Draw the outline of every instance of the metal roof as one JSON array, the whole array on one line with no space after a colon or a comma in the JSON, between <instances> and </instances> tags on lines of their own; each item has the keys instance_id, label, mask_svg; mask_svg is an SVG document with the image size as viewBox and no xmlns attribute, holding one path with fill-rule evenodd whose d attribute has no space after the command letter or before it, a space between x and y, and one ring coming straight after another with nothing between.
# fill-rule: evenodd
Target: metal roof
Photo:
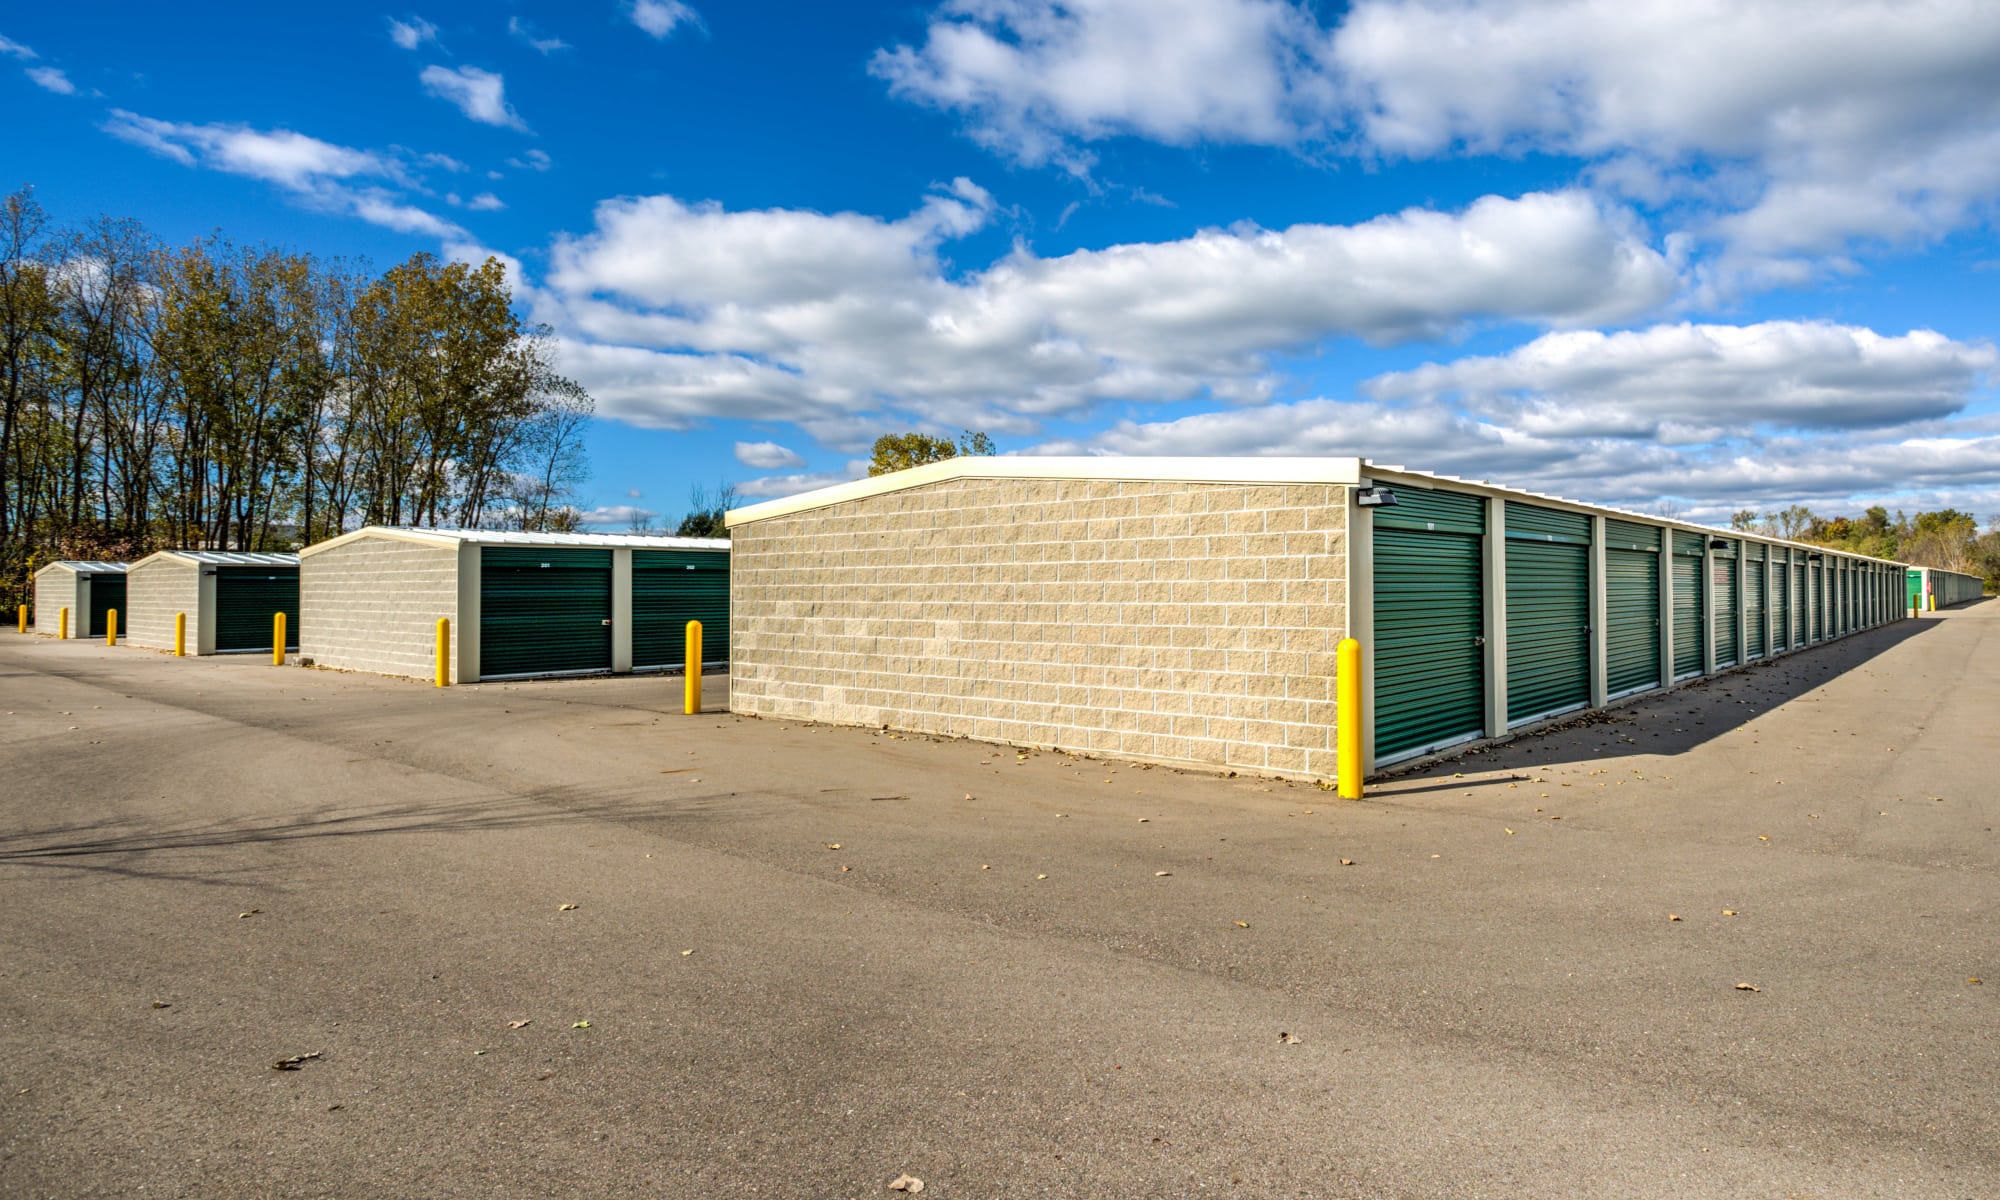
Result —
<instances>
[{"instance_id":1,"label":"metal roof","mask_svg":"<svg viewBox=\"0 0 2000 1200\"><path fill-rule=\"evenodd\" d=\"M726 551L731 547L727 539L694 538L663 535L535 532L421 527L368 526L358 530L307 547L301 552L307 556L351 540L372 536L455 545L467 543L486 545L568 546L608 548L684 549Z\"/></svg>"},{"instance_id":2,"label":"metal roof","mask_svg":"<svg viewBox=\"0 0 2000 1200\"><path fill-rule=\"evenodd\" d=\"M940 482L965 478L1172 481L1227 483L1326 483L1352 486L1383 475L1419 486L1459 487L1506 497L1541 501L1661 527L1797 549L1861 561L1892 561L1762 534L1727 529L1539 493L1495 483L1409 469L1346 456L1228 456L1188 457L1011 455L1007 456L959 456L903 470L851 481L730 510L724 518L731 527Z\"/></svg>"},{"instance_id":3,"label":"metal roof","mask_svg":"<svg viewBox=\"0 0 2000 1200\"><path fill-rule=\"evenodd\" d=\"M299 560L297 553L251 552L235 552L175 549L161 551L157 553L205 565L296 566Z\"/></svg>"},{"instance_id":4,"label":"metal roof","mask_svg":"<svg viewBox=\"0 0 2000 1200\"><path fill-rule=\"evenodd\" d=\"M122 573L128 569L129 564L121 561L101 561L59 560L47 565L53 567L63 567L82 574L111 573Z\"/></svg>"}]
</instances>

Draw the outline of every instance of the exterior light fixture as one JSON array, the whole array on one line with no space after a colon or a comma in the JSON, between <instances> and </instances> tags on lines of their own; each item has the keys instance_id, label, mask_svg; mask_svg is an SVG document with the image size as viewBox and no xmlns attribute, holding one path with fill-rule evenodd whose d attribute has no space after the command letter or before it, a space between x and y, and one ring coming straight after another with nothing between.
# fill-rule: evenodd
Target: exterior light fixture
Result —
<instances>
[{"instance_id":1,"label":"exterior light fixture","mask_svg":"<svg viewBox=\"0 0 2000 1200\"><path fill-rule=\"evenodd\" d=\"M1357 488L1356 497L1357 504L1362 507L1396 506L1398 502L1396 495L1390 488L1383 486Z\"/></svg>"},{"instance_id":2,"label":"exterior light fixture","mask_svg":"<svg viewBox=\"0 0 2000 1200\"><path fill-rule=\"evenodd\" d=\"M1709 540L1709 548L1716 550L1727 550L1731 544L1725 539L1716 538Z\"/></svg>"}]
</instances>

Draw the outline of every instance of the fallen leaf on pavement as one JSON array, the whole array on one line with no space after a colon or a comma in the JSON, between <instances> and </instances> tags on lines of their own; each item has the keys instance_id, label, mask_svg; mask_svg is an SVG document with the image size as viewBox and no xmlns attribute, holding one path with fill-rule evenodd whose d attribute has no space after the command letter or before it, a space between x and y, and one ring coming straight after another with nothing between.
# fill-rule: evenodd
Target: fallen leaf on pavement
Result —
<instances>
[{"instance_id":1,"label":"fallen leaf on pavement","mask_svg":"<svg viewBox=\"0 0 2000 1200\"><path fill-rule=\"evenodd\" d=\"M259 914L262 910L253 908L253 909L239 913L239 919L247 918Z\"/></svg>"},{"instance_id":2,"label":"fallen leaf on pavement","mask_svg":"<svg viewBox=\"0 0 2000 1200\"><path fill-rule=\"evenodd\" d=\"M1250 928L1249 923L1240 920L1233 923L1238 927L1243 928Z\"/></svg>"},{"instance_id":3,"label":"fallen leaf on pavement","mask_svg":"<svg viewBox=\"0 0 2000 1200\"><path fill-rule=\"evenodd\" d=\"M572 1024L571 1029L576 1030L587 1029L591 1027L591 1022L587 1020L580 1020Z\"/></svg>"},{"instance_id":4,"label":"fallen leaf on pavement","mask_svg":"<svg viewBox=\"0 0 2000 1200\"><path fill-rule=\"evenodd\" d=\"M1044 874L1037 874L1036 877L1037 880L1044 880L1048 879L1048 875Z\"/></svg>"},{"instance_id":5,"label":"fallen leaf on pavement","mask_svg":"<svg viewBox=\"0 0 2000 1200\"><path fill-rule=\"evenodd\" d=\"M1670 922L1679 922L1683 919L1677 914L1672 914L1670 913L1666 919Z\"/></svg>"},{"instance_id":6,"label":"fallen leaf on pavement","mask_svg":"<svg viewBox=\"0 0 2000 1200\"><path fill-rule=\"evenodd\" d=\"M1741 991L1760 992L1762 988L1746 982L1740 982L1735 985L1735 989Z\"/></svg>"},{"instance_id":7,"label":"fallen leaf on pavement","mask_svg":"<svg viewBox=\"0 0 2000 1200\"><path fill-rule=\"evenodd\" d=\"M321 1052L310 1052L281 1059L271 1064L271 1069L285 1071L298 1070L306 1062L321 1058Z\"/></svg>"},{"instance_id":8,"label":"fallen leaf on pavement","mask_svg":"<svg viewBox=\"0 0 2000 1200\"><path fill-rule=\"evenodd\" d=\"M1170 877L1172 873L1171 872L1162 870L1154 873L1156 877Z\"/></svg>"},{"instance_id":9,"label":"fallen leaf on pavement","mask_svg":"<svg viewBox=\"0 0 2000 1200\"><path fill-rule=\"evenodd\" d=\"M1737 916L1737 910L1729 909L1722 909L1720 914L1729 917Z\"/></svg>"},{"instance_id":10,"label":"fallen leaf on pavement","mask_svg":"<svg viewBox=\"0 0 2000 1200\"><path fill-rule=\"evenodd\" d=\"M532 1023L532 1019L524 1019L506 1022L509 1029L518 1029L526 1027Z\"/></svg>"},{"instance_id":11,"label":"fallen leaf on pavement","mask_svg":"<svg viewBox=\"0 0 2000 1200\"><path fill-rule=\"evenodd\" d=\"M842 843L826 843L825 847L830 850L838 850L842 848Z\"/></svg>"},{"instance_id":12,"label":"fallen leaf on pavement","mask_svg":"<svg viewBox=\"0 0 2000 1200\"><path fill-rule=\"evenodd\" d=\"M558 905L558 911L569 911L576 910L579 906L573 903L566 903Z\"/></svg>"},{"instance_id":13,"label":"fallen leaf on pavement","mask_svg":"<svg viewBox=\"0 0 2000 1200\"><path fill-rule=\"evenodd\" d=\"M1355 865L1355 860L1347 858L1341 858L1338 865L1347 866Z\"/></svg>"},{"instance_id":14,"label":"fallen leaf on pavement","mask_svg":"<svg viewBox=\"0 0 2000 1200\"><path fill-rule=\"evenodd\" d=\"M163 1000L155 1000L151 1001L151 1007L156 1010L171 1007L171 1003Z\"/></svg>"},{"instance_id":15,"label":"fallen leaf on pavement","mask_svg":"<svg viewBox=\"0 0 2000 1200\"><path fill-rule=\"evenodd\" d=\"M889 1190L901 1191L913 1194L922 1192L925 1186L921 1179L906 1174L902 1174L887 1184Z\"/></svg>"},{"instance_id":16,"label":"fallen leaf on pavement","mask_svg":"<svg viewBox=\"0 0 2000 1200\"><path fill-rule=\"evenodd\" d=\"M1281 1031L1278 1036L1281 1044L1299 1044L1300 1039L1291 1033Z\"/></svg>"}]
</instances>

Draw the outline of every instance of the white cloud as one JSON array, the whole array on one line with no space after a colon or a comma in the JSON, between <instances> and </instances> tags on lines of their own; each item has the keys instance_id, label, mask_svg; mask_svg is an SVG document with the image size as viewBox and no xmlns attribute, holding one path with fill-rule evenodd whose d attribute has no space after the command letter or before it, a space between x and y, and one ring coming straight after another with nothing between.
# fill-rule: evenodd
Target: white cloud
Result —
<instances>
[{"instance_id":1,"label":"white cloud","mask_svg":"<svg viewBox=\"0 0 2000 1200\"><path fill-rule=\"evenodd\" d=\"M457 105L466 117L481 123L527 131L527 127L504 98L504 76L468 65L453 69L434 64L425 68L419 77L427 93Z\"/></svg>"},{"instance_id":2,"label":"white cloud","mask_svg":"<svg viewBox=\"0 0 2000 1200\"><path fill-rule=\"evenodd\" d=\"M431 22L415 15L405 20L390 18L388 22L390 37L395 44L405 50L415 50L425 43L436 43L437 27Z\"/></svg>"},{"instance_id":3,"label":"white cloud","mask_svg":"<svg viewBox=\"0 0 2000 1200\"><path fill-rule=\"evenodd\" d=\"M431 152L416 156L416 161L420 166L437 168L454 173L462 173L470 169L467 164L451 156L441 153Z\"/></svg>"},{"instance_id":4,"label":"white cloud","mask_svg":"<svg viewBox=\"0 0 2000 1200\"><path fill-rule=\"evenodd\" d=\"M868 465L866 461L856 460L848 462L842 471L793 474L758 478L737 484L736 489L739 495L747 499L759 500L788 496L866 477Z\"/></svg>"},{"instance_id":5,"label":"white cloud","mask_svg":"<svg viewBox=\"0 0 2000 1200\"><path fill-rule=\"evenodd\" d=\"M683 24L700 25L700 18L694 9L679 0L632 0L627 11L632 23L655 39L665 39Z\"/></svg>"},{"instance_id":6,"label":"white cloud","mask_svg":"<svg viewBox=\"0 0 2000 1200\"><path fill-rule=\"evenodd\" d=\"M508 26L509 33L542 54L547 55L572 48L570 44L555 36L541 37L531 24L522 20L517 16L509 17Z\"/></svg>"},{"instance_id":7,"label":"white cloud","mask_svg":"<svg viewBox=\"0 0 2000 1200\"><path fill-rule=\"evenodd\" d=\"M523 152L520 156L508 158L507 164L518 169L528 169L538 171L548 171L552 165L552 159L547 153L537 148L532 148ZM495 171L490 177L499 178L499 174Z\"/></svg>"},{"instance_id":8,"label":"white cloud","mask_svg":"<svg viewBox=\"0 0 2000 1200\"><path fill-rule=\"evenodd\" d=\"M391 156L333 144L290 130L261 130L235 123L200 124L164 121L116 108L103 127L111 135L183 164L266 181L296 196L303 202L322 211L343 212L387 228L439 237L464 236L458 227L408 203L373 180L401 186L411 182L402 165Z\"/></svg>"},{"instance_id":9,"label":"white cloud","mask_svg":"<svg viewBox=\"0 0 2000 1200\"><path fill-rule=\"evenodd\" d=\"M1674 288L1673 268L1613 214L1578 192L1483 199L1459 214L1412 210L1352 226L1208 229L1178 241L1118 245L1043 259L1024 246L980 271L950 272L939 247L987 223L996 207L984 190L961 179L901 219L787 210L732 211L662 195L602 203L592 233L558 240L536 314L568 334L573 370L590 385L606 415L669 426L746 411L856 438L855 414L900 407L943 427L1029 434L1047 414L1079 412L1106 400L1177 401L1205 394L1256 402L1275 386L1266 356L1352 336L1383 343L1441 335L1489 319L1563 325L1629 316L1660 304Z\"/></svg>"},{"instance_id":10,"label":"white cloud","mask_svg":"<svg viewBox=\"0 0 2000 1200\"><path fill-rule=\"evenodd\" d=\"M76 94L76 88L63 71L57 68L44 66L27 68L25 73L34 83L48 91L64 95Z\"/></svg>"},{"instance_id":11,"label":"white cloud","mask_svg":"<svg viewBox=\"0 0 2000 1200\"><path fill-rule=\"evenodd\" d=\"M632 505L597 506L582 514L581 523L587 526L623 530L637 527L649 529L660 516L659 512Z\"/></svg>"},{"instance_id":12,"label":"white cloud","mask_svg":"<svg viewBox=\"0 0 2000 1200\"><path fill-rule=\"evenodd\" d=\"M0 53L24 61L32 60L40 57L33 49L0 35Z\"/></svg>"},{"instance_id":13,"label":"white cloud","mask_svg":"<svg viewBox=\"0 0 2000 1200\"><path fill-rule=\"evenodd\" d=\"M465 202L465 206L472 211L501 211L507 206L496 195L490 192L485 192L473 196Z\"/></svg>"},{"instance_id":14,"label":"white cloud","mask_svg":"<svg viewBox=\"0 0 2000 1200\"><path fill-rule=\"evenodd\" d=\"M1670 444L1699 444L1771 430L1849 430L1895 426L1954 415L1964 409L1975 387L2000 361L1992 345L1958 342L1926 329L1888 337L1869 329L1815 322L1776 321L1747 326L1678 324L1627 332L1576 331L1548 334L1504 356L1467 358L1379 376L1363 388L1377 398L1451 401L1535 435L1644 438Z\"/></svg>"},{"instance_id":15,"label":"white cloud","mask_svg":"<svg viewBox=\"0 0 2000 1200\"><path fill-rule=\"evenodd\" d=\"M775 442L735 442L734 453L739 463L757 469L772 470L805 466L805 459L794 451Z\"/></svg>"}]
</instances>

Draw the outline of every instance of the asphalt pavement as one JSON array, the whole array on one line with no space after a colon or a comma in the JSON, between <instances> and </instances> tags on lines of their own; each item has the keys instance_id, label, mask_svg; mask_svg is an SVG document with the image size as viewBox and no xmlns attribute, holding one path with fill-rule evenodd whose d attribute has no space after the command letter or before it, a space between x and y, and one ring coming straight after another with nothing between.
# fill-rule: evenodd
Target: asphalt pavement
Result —
<instances>
[{"instance_id":1,"label":"asphalt pavement","mask_svg":"<svg viewBox=\"0 0 2000 1200\"><path fill-rule=\"evenodd\" d=\"M1989 601L1863 634L1372 786L1360 803L1312 787L968 742L680 711L680 680L654 676L433 688L386 678L0 634L0 1197L870 1197L907 1174L935 1197L1992 1197L2000 1190L2000 604Z\"/></svg>"}]
</instances>

